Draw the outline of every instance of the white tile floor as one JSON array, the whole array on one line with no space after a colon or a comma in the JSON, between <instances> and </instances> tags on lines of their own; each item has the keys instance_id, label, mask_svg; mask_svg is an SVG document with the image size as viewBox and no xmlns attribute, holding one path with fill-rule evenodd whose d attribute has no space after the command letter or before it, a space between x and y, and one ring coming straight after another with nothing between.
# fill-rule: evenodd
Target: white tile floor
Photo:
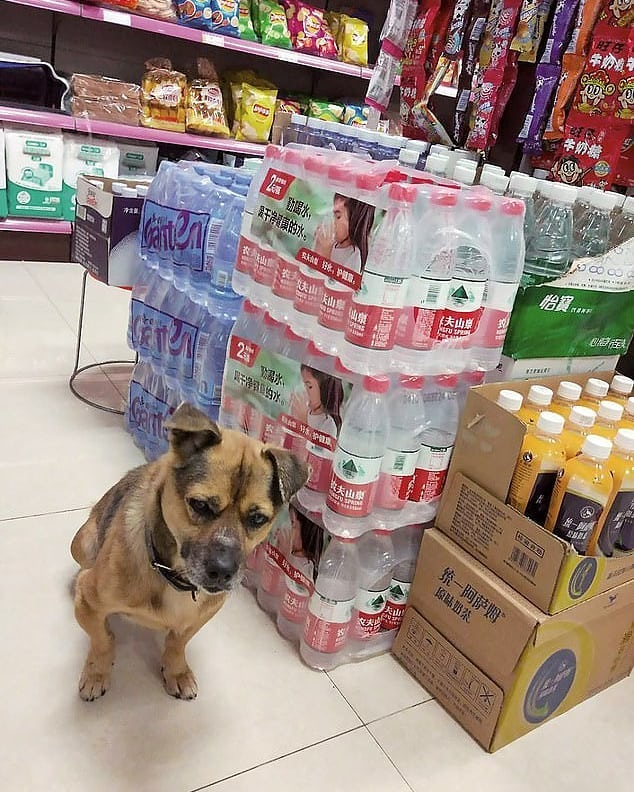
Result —
<instances>
[{"instance_id":1,"label":"white tile floor","mask_svg":"<svg viewBox=\"0 0 634 792\"><path fill-rule=\"evenodd\" d=\"M178 702L164 694L158 676L158 636L127 624L117 623L118 655L111 690L103 700L85 705L75 689L86 646L85 636L74 621L68 586L75 568L67 546L91 504L128 469L142 460L117 418L85 406L70 395L66 380L72 366L81 272L75 265L0 263L0 268L0 422L3 452L0 462L0 603L3 626L0 659L3 685L0 712L0 788L9 792L101 792L187 792L209 786L221 792L349 791L544 792L566 789L619 792L631 789L631 758L634 754L634 680L624 682L494 755L489 757L388 655L326 674L307 669L245 590L239 593L192 643L189 655L201 688L197 702ZM125 343L128 294L89 282L84 362L130 356ZM92 376L87 385L103 399L119 402L124 380L122 373L107 381Z\"/></svg>"}]
</instances>

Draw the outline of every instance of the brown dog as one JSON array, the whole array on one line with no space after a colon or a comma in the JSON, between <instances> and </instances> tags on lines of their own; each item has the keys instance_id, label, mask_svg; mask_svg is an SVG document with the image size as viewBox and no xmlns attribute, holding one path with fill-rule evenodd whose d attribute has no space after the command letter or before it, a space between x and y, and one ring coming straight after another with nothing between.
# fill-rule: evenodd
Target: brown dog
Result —
<instances>
[{"instance_id":1,"label":"brown dog","mask_svg":"<svg viewBox=\"0 0 634 792\"><path fill-rule=\"evenodd\" d=\"M197 684L185 658L185 644L223 606L229 590L238 583L245 558L266 535L279 508L307 481L307 471L303 463L287 451L266 446L238 432L222 429L191 405L181 405L169 421L170 450L154 462L132 470L102 497L72 541L71 554L82 568L76 581L75 618L90 637L90 647L79 684L80 697L88 701L101 697L109 687L115 640L107 622L110 614L123 614L148 627L168 631L161 665L166 692L178 698L191 699L197 696Z\"/></svg>"}]
</instances>

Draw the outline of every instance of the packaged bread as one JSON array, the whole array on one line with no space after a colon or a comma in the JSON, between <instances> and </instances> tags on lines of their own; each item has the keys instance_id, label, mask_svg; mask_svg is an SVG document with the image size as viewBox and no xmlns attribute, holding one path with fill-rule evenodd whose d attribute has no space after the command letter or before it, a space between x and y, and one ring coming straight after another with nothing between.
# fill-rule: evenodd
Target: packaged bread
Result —
<instances>
[{"instance_id":1,"label":"packaged bread","mask_svg":"<svg viewBox=\"0 0 634 792\"><path fill-rule=\"evenodd\" d=\"M90 99L107 101L112 98L124 103L133 104L138 104L140 95L140 86L105 76L77 73L72 75L70 83L73 96Z\"/></svg>"},{"instance_id":2,"label":"packaged bread","mask_svg":"<svg viewBox=\"0 0 634 792\"><path fill-rule=\"evenodd\" d=\"M181 132L185 132L187 83L185 75L172 69L171 61L165 57L148 60L145 65L146 71L142 79L141 104L141 125L153 128Z\"/></svg>"},{"instance_id":3,"label":"packaged bread","mask_svg":"<svg viewBox=\"0 0 634 792\"><path fill-rule=\"evenodd\" d=\"M186 126L188 131L197 133L228 137L229 133L223 102L223 98L217 73L211 61L205 58L197 58L197 77L190 82L187 89L187 103Z\"/></svg>"}]
</instances>

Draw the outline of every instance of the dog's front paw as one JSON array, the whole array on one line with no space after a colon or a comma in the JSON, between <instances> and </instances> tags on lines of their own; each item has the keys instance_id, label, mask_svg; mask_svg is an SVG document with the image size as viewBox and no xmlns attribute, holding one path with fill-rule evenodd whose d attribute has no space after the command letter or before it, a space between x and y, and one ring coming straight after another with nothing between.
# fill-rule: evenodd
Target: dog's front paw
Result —
<instances>
[{"instance_id":1,"label":"dog's front paw","mask_svg":"<svg viewBox=\"0 0 634 792\"><path fill-rule=\"evenodd\" d=\"M110 686L111 677L110 672L102 672L97 669L93 663L87 662L84 668L79 681L79 693L81 698L85 701L93 701L106 693Z\"/></svg>"},{"instance_id":2,"label":"dog's front paw","mask_svg":"<svg viewBox=\"0 0 634 792\"><path fill-rule=\"evenodd\" d=\"M185 700L191 700L197 697L198 688L196 680L191 669L187 668L184 672L175 674L171 673L164 667L161 670L165 688L168 694L174 697Z\"/></svg>"}]
</instances>

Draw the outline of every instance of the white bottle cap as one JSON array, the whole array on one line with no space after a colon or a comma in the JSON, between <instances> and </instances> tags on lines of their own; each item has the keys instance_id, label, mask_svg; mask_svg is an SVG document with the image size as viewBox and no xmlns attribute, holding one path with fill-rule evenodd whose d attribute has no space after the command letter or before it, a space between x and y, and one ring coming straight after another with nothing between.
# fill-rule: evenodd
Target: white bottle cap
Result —
<instances>
[{"instance_id":1,"label":"white bottle cap","mask_svg":"<svg viewBox=\"0 0 634 792\"><path fill-rule=\"evenodd\" d=\"M482 166L482 173L499 173L506 174L503 168L497 165L487 163Z\"/></svg>"},{"instance_id":2,"label":"white bottle cap","mask_svg":"<svg viewBox=\"0 0 634 792\"><path fill-rule=\"evenodd\" d=\"M540 180L538 186L538 190L540 195L545 198L550 199L552 195L553 190L557 188L557 183L551 181L545 180Z\"/></svg>"},{"instance_id":3,"label":"white bottle cap","mask_svg":"<svg viewBox=\"0 0 634 792\"><path fill-rule=\"evenodd\" d=\"M609 400L604 400L600 402L598 409L598 416L603 419L610 422L619 422L623 416L623 406L617 403Z\"/></svg>"},{"instance_id":4,"label":"white bottle cap","mask_svg":"<svg viewBox=\"0 0 634 792\"><path fill-rule=\"evenodd\" d=\"M519 393L515 391L507 389L504 389L499 392L496 404L509 412L514 413L518 411L521 407L523 402L523 396Z\"/></svg>"},{"instance_id":5,"label":"white bottle cap","mask_svg":"<svg viewBox=\"0 0 634 792\"><path fill-rule=\"evenodd\" d=\"M513 172L510 177L509 184L509 192L526 197L533 195L536 188L535 185L536 180L526 174L518 172Z\"/></svg>"},{"instance_id":6,"label":"white bottle cap","mask_svg":"<svg viewBox=\"0 0 634 792\"><path fill-rule=\"evenodd\" d=\"M527 400L532 403L541 406L547 406L551 403L553 395L552 390L544 386L534 385L530 387Z\"/></svg>"},{"instance_id":7,"label":"white bottle cap","mask_svg":"<svg viewBox=\"0 0 634 792\"><path fill-rule=\"evenodd\" d=\"M581 386L575 383L567 381L561 381L557 390L557 396L568 401L576 401L580 398L582 391Z\"/></svg>"},{"instance_id":8,"label":"white bottle cap","mask_svg":"<svg viewBox=\"0 0 634 792\"><path fill-rule=\"evenodd\" d=\"M564 418L559 414L547 411L545 411L540 414L536 424L536 430L553 435L559 435L563 431L564 425Z\"/></svg>"},{"instance_id":9,"label":"white bottle cap","mask_svg":"<svg viewBox=\"0 0 634 792\"><path fill-rule=\"evenodd\" d=\"M540 181L545 181L550 173L550 171L543 169L534 169L533 174L533 178L534 178ZM541 184L540 187L541 190Z\"/></svg>"},{"instance_id":10,"label":"white bottle cap","mask_svg":"<svg viewBox=\"0 0 634 792\"><path fill-rule=\"evenodd\" d=\"M612 197L614 193L606 192L597 189L593 191L589 198L589 202L591 206L607 212L611 212L616 203L615 199Z\"/></svg>"},{"instance_id":11,"label":"white bottle cap","mask_svg":"<svg viewBox=\"0 0 634 792\"><path fill-rule=\"evenodd\" d=\"M126 186L119 192L120 197L134 198L138 197L137 194L137 190L135 187Z\"/></svg>"},{"instance_id":12,"label":"white bottle cap","mask_svg":"<svg viewBox=\"0 0 634 792\"><path fill-rule=\"evenodd\" d=\"M589 428L594 425L596 417L595 411L589 408L581 406L573 406L568 419L570 423L580 427Z\"/></svg>"},{"instance_id":13,"label":"white bottle cap","mask_svg":"<svg viewBox=\"0 0 634 792\"><path fill-rule=\"evenodd\" d=\"M616 434L614 440L614 447L621 451L634 452L634 430L624 429L619 429Z\"/></svg>"},{"instance_id":14,"label":"white bottle cap","mask_svg":"<svg viewBox=\"0 0 634 792\"><path fill-rule=\"evenodd\" d=\"M463 184L470 186L474 184L477 169L475 162L464 160L460 160L455 166L453 173L453 179Z\"/></svg>"},{"instance_id":15,"label":"white bottle cap","mask_svg":"<svg viewBox=\"0 0 634 792\"><path fill-rule=\"evenodd\" d=\"M437 153L443 155L450 153L450 149L445 145L441 144L432 144L429 150L431 155Z\"/></svg>"},{"instance_id":16,"label":"white bottle cap","mask_svg":"<svg viewBox=\"0 0 634 792\"><path fill-rule=\"evenodd\" d=\"M506 191L509 183L509 179L501 170L485 172L483 169L480 179L480 184L489 188L495 193L502 194Z\"/></svg>"},{"instance_id":17,"label":"white bottle cap","mask_svg":"<svg viewBox=\"0 0 634 792\"><path fill-rule=\"evenodd\" d=\"M625 396L629 396L634 388L634 380L626 376L618 374L614 376L610 385L610 390Z\"/></svg>"},{"instance_id":18,"label":"white bottle cap","mask_svg":"<svg viewBox=\"0 0 634 792\"><path fill-rule=\"evenodd\" d=\"M136 192L138 197L144 198L147 196L149 189L149 185L145 184L141 185L137 185Z\"/></svg>"},{"instance_id":19,"label":"white bottle cap","mask_svg":"<svg viewBox=\"0 0 634 792\"><path fill-rule=\"evenodd\" d=\"M583 444L581 451L584 454L603 460L608 460L612 450L612 442L606 438L596 435L588 435Z\"/></svg>"},{"instance_id":20,"label":"white bottle cap","mask_svg":"<svg viewBox=\"0 0 634 792\"><path fill-rule=\"evenodd\" d=\"M634 196L628 196L625 200L622 206L622 212L629 215L634 215Z\"/></svg>"},{"instance_id":21,"label":"white bottle cap","mask_svg":"<svg viewBox=\"0 0 634 792\"><path fill-rule=\"evenodd\" d=\"M634 397L629 397L625 406L625 413L626 413L628 417L634 417Z\"/></svg>"},{"instance_id":22,"label":"white bottle cap","mask_svg":"<svg viewBox=\"0 0 634 792\"><path fill-rule=\"evenodd\" d=\"M588 395L602 399L607 395L609 388L608 383L597 378L591 378L586 382L585 391Z\"/></svg>"},{"instance_id":23,"label":"white bottle cap","mask_svg":"<svg viewBox=\"0 0 634 792\"><path fill-rule=\"evenodd\" d=\"M112 183L111 190L112 194L117 195L118 195L122 194L122 190L126 188L126 187L125 183L115 181L115 182Z\"/></svg>"},{"instance_id":24,"label":"white bottle cap","mask_svg":"<svg viewBox=\"0 0 634 792\"><path fill-rule=\"evenodd\" d=\"M306 121L306 117L300 114L294 113L291 116L291 122L292 124L301 125L305 125Z\"/></svg>"},{"instance_id":25,"label":"white bottle cap","mask_svg":"<svg viewBox=\"0 0 634 792\"><path fill-rule=\"evenodd\" d=\"M413 167L417 165L420 155L419 152L413 149L408 148L400 149L399 156L399 162L406 166Z\"/></svg>"},{"instance_id":26,"label":"white bottle cap","mask_svg":"<svg viewBox=\"0 0 634 792\"><path fill-rule=\"evenodd\" d=\"M446 169L449 158L448 154L430 153L426 161L425 170L444 173Z\"/></svg>"},{"instance_id":27,"label":"white bottle cap","mask_svg":"<svg viewBox=\"0 0 634 792\"><path fill-rule=\"evenodd\" d=\"M566 205L571 205L575 202L577 195L575 188L565 184L557 183L553 183L553 185L549 190L549 198L554 201L562 203Z\"/></svg>"},{"instance_id":28,"label":"white bottle cap","mask_svg":"<svg viewBox=\"0 0 634 792\"><path fill-rule=\"evenodd\" d=\"M407 140L405 148L413 150L417 152L424 153L428 151L430 146L428 142L424 141L412 140Z\"/></svg>"}]
</instances>

